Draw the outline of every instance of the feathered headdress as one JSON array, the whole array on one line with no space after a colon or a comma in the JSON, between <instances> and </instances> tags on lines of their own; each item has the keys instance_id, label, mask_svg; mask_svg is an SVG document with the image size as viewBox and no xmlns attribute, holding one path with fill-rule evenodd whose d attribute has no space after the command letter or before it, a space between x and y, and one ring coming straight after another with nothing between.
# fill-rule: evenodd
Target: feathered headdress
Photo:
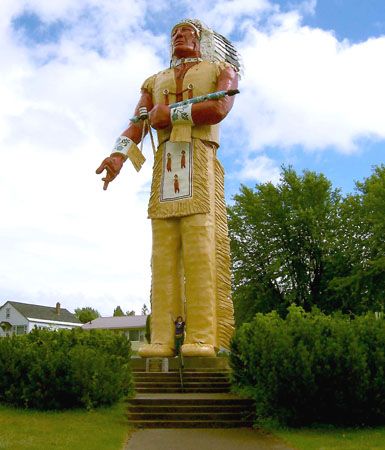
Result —
<instances>
[{"instance_id":1,"label":"feathered headdress","mask_svg":"<svg viewBox=\"0 0 385 450\"><path fill-rule=\"evenodd\" d=\"M200 41L201 59L212 62L227 62L241 75L243 71L243 67L240 55L239 54L233 44L223 36L208 27L199 20L195 19L183 19L174 26L171 33L171 35L175 28L185 24L191 26L196 32ZM171 67L173 67L177 59L177 58L172 55L172 45L171 48Z\"/></svg>"}]
</instances>

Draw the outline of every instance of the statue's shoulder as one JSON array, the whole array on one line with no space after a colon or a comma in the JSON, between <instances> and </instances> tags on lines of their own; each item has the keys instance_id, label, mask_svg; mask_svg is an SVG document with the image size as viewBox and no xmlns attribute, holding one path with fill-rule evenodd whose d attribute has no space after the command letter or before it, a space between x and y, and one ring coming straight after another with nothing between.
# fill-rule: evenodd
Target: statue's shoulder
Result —
<instances>
[{"instance_id":1,"label":"statue's shoulder","mask_svg":"<svg viewBox=\"0 0 385 450\"><path fill-rule=\"evenodd\" d=\"M173 68L167 68L156 73L147 78L142 85L141 89L142 89L146 90L151 93L152 92L157 78L166 76L173 72Z\"/></svg>"},{"instance_id":2,"label":"statue's shoulder","mask_svg":"<svg viewBox=\"0 0 385 450\"><path fill-rule=\"evenodd\" d=\"M234 70L234 68L232 65L225 61L213 61L205 60L199 63L201 70L211 70L211 71L216 73L216 75L219 75L223 70L228 69Z\"/></svg>"}]
</instances>

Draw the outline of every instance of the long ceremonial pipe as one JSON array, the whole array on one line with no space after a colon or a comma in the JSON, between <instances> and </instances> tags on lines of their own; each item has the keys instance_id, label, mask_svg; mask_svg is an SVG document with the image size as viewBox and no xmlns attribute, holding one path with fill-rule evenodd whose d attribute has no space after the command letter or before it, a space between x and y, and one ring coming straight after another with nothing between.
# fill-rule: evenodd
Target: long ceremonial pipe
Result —
<instances>
[{"instance_id":1,"label":"long ceremonial pipe","mask_svg":"<svg viewBox=\"0 0 385 450\"><path fill-rule=\"evenodd\" d=\"M232 96L238 94L240 91L236 89L232 90L224 90L211 93L205 95L199 96L179 102L168 105L171 108L179 107L184 105L198 103L203 102L209 100L217 100L226 96ZM147 112L138 116L133 117L129 120L133 123L137 123L142 120L145 120L148 116Z\"/></svg>"}]
</instances>

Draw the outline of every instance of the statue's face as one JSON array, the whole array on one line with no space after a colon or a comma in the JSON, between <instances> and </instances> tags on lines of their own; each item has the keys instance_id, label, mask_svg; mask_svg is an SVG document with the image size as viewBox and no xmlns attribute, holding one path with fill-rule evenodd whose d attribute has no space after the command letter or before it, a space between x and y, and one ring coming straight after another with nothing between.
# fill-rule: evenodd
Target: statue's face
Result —
<instances>
[{"instance_id":1,"label":"statue's face","mask_svg":"<svg viewBox=\"0 0 385 450\"><path fill-rule=\"evenodd\" d=\"M182 24L174 29L171 36L171 40L173 51L173 55L178 58L189 57L195 57L200 55L200 51L199 40L194 29L190 25Z\"/></svg>"}]
</instances>

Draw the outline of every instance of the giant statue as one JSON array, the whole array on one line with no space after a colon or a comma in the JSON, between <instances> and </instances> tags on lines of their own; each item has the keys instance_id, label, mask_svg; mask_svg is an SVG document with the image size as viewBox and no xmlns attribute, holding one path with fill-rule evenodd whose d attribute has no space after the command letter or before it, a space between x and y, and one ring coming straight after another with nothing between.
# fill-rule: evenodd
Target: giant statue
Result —
<instances>
[{"instance_id":1,"label":"giant statue","mask_svg":"<svg viewBox=\"0 0 385 450\"><path fill-rule=\"evenodd\" d=\"M219 146L219 124L232 109L238 82L239 60L236 50L229 41L197 20L187 19L175 25L171 33L171 60L170 67L146 79L141 88L141 96L130 124L118 139L110 156L105 159L97 170L98 175L105 170L104 190L119 173L125 161L129 158L138 171L145 159L137 146L147 133L153 128L157 131L158 147L154 151L153 176L148 211L152 224L151 343L144 345L138 353L143 357L165 357L174 355L174 317L186 317L186 336L180 352L185 356L215 356L220 347L228 348L233 329L233 308L231 299L230 256L224 189L224 171L216 156Z\"/></svg>"}]
</instances>

